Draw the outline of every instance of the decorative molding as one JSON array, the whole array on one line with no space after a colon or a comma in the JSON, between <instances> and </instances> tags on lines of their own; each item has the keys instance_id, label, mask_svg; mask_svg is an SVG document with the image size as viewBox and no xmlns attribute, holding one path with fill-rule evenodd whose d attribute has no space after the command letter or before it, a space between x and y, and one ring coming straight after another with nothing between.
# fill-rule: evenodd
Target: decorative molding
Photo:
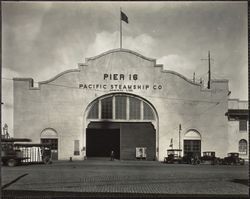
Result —
<instances>
[{"instance_id":1,"label":"decorative molding","mask_svg":"<svg viewBox=\"0 0 250 199\"><path fill-rule=\"evenodd\" d=\"M71 69L64 71L55 76L48 80L44 81L38 82L39 88L41 84L46 84L55 80L61 76L68 73L75 72L80 72L80 70L78 69Z\"/></svg>"},{"instance_id":2,"label":"decorative molding","mask_svg":"<svg viewBox=\"0 0 250 199\"><path fill-rule=\"evenodd\" d=\"M42 130L40 134L40 138L58 138L58 134L56 130L55 129L48 127L50 128L46 128ZM49 132L49 133L47 136L46 133ZM53 135L51 133L52 131ZM43 135L44 132L45 135Z\"/></svg>"},{"instance_id":3,"label":"decorative molding","mask_svg":"<svg viewBox=\"0 0 250 199\"><path fill-rule=\"evenodd\" d=\"M91 60L94 60L106 55L113 53L120 52L126 52L137 56L143 59L153 62L155 65L156 63L156 59L149 58L138 53L131 50L125 49L121 48L123 49L118 48L120 49L113 49L105 52L93 57L87 58L85 59L86 61L87 62Z\"/></svg>"},{"instance_id":4,"label":"decorative molding","mask_svg":"<svg viewBox=\"0 0 250 199\"><path fill-rule=\"evenodd\" d=\"M162 73L167 73L175 75L181 78L191 84L197 86L199 86L201 91L204 91L211 92L212 89L203 88L202 84L196 83L177 72L170 70L165 70L163 64L156 64L156 59L149 58L131 50L125 49L121 48L123 49L118 48L120 49L113 49L105 52L93 57L87 58L84 60L87 61L84 63L79 63L78 65L78 69L71 69L64 71L53 77L45 81L38 82L38 87L33 87L33 79L31 78L13 78L14 81L30 81L30 89L37 90L39 90L41 85L43 84L47 84L55 80L65 74L73 72L79 72L83 70L83 67L88 67L88 64L86 62L91 61L112 53L123 52L129 53L146 60L152 62L155 68L160 68ZM213 82L215 82L220 83L218 82L224 83L229 81L230 80L222 79L214 79L210 81Z\"/></svg>"},{"instance_id":5,"label":"decorative molding","mask_svg":"<svg viewBox=\"0 0 250 199\"><path fill-rule=\"evenodd\" d=\"M186 131L184 135L184 138L182 139L194 139L197 140L195 139L201 140L202 136L201 138L201 134L198 130L194 129L190 129ZM187 135L190 134L192 135Z\"/></svg>"},{"instance_id":6,"label":"decorative molding","mask_svg":"<svg viewBox=\"0 0 250 199\"><path fill-rule=\"evenodd\" d=\"M199 86L201 87L202 85L198 83L196 83L189 79L177 72L171 70L167 70L163 69L161 72L165 73L169 73L180 77L186 81L194 85Z\"/></svg>"}]
</instances>

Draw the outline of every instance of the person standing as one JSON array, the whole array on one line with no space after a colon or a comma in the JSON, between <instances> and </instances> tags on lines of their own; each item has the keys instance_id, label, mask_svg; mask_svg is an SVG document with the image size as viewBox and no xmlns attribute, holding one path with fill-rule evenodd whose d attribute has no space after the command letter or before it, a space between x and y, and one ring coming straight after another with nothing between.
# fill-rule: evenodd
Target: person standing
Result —
<instances>
[{"instance_id":1,"label":"person standing","mask_svg":"<svg viewBox=\"0 0 250 199\"><path fill-rule=\"evenodd\" d=\"M110 155L111 157L111 161L115 160L114 159L114 151L112 150Z\"/></svg>"}]
</instances>

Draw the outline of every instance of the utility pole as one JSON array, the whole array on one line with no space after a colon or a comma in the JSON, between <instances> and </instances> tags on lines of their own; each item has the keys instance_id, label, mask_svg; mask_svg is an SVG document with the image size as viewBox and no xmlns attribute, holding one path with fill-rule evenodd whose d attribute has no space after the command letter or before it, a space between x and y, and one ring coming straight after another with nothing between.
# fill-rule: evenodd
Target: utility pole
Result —
<instances>
[{"instance_id":1,"label":"utility pole","mask_svg":"<svg viewBox=\"0 0 250 199\"><path fill-rule=\"evenodd\" d=\"M208 51L208 59L200 59L203 60L208 60L208 83L207 88L210 89L211 87L211 60L214 60L212 59L211 59L210 55L210 51Z\"/></svg>"},{"instance_id":2,"label":"utility pole","mask_svg":"<svg viewBox=\"0 0 250 199\"><path fill-rule=\"evenodd\" d=\"M181 132L182 128L181 130L181 124L179 124L179 151L181 148L181 143L180 138Z\"/></svg>"},{"instance_id":3,"label":"utility pole","mask_svg":"<svg viewBox=\"0 0 250 199\"><path fill-rule=\"evenodd\" d=\"M120 49L122 49L122 17L121 13L122 11L121 6L120 9Z\"/></svg>"},{"instance_id":4,"label":"utility pole","mask_svg":"<svg viewBox=\"0 0 250 199\"><path fill-rule=\"evenodd\" d=\"M211 79L211 70L210 57L210 51L208 51L208 63L209 67L208 74L208 89L210 89Z\"/></svg>"}]
</instances>

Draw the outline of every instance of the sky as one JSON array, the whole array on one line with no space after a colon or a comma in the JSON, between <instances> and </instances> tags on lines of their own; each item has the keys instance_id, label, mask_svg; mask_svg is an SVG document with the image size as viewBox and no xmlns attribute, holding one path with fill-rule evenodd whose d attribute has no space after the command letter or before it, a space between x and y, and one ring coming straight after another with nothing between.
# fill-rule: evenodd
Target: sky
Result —
<instances>
[{"instance_id":1,"label":"sky","mask_svg":"<svg viewBox=\"0 0 250 199\"><path fill-rule=\"evenodd\" d=\"M247 5L247 1L237 2L169 2L66 2L2 2L2 103L2 124L8 123L9 132L13 131L13 92L12 77L31 77L37 82L49 79L63 71L76 68L78 63L84 63L86 58L94 56L109 50L119 48L120 12L120 7L128 17L129 23L123 23L123 48L129 49L148 57L156 59L158 64L163 64L165 69L175 71L192 80L194 71L198 82L201 77L207 83L208 62L200 59L206 59L209 51L212 59L211 63L212 79L229 79L230 98L248 99L248 74Z\"/></svg>"}]
</instances>

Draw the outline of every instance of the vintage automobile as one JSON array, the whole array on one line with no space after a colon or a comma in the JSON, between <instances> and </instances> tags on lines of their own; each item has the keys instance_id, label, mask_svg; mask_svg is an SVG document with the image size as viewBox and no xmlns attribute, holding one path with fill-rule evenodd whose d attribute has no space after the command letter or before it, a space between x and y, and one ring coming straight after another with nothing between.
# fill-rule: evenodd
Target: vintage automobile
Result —
<instances>
[{"instance_id":1,"label":"vintage automobile","mask_svg":"<svg viewBox=\"0 0 250 199\"><path fill-rule=\"evenodd\" d=\"M27 143L32 141L30 139L22 138L5 138L1 140L1 156L2 164L11 167L17 166L18 165L36 163L42 163L46 164L51 163L51 145L49 144L41 144Z\"/></svg>"},{"instance_id":2,"label":"vintage automobile","mask_svg":"<svg viewBox=\"0 0 250 199\"><path fill-rule=\"evenodd\" d=\"M186 153L185 153L182 159L182 163L187 164L200 164L200 154L198 153L192 152L188 152Z\"/></svg>"},{"instance_id":3,"label":"vintage automobile","mask_svg":"<svg viewBox=\"0 0 250 199\"><path fill-rule=\"evenodd\" d=\"M219 164L221 163L221 159L215 156L215 152L213 151L204 151L203 154L204 155L200 158L201 164L209 164L214 165Z\"/></svg>"},{"instance_id":4,"label":"vintage automobile","mask_svg":"<svg viewBox=\"0 0 250 199\"><path fill-rule=\"evenodd\" d=\"M167 152L167 157L164 158L164 163L172 164L181 163L182 163L181 151L183 150L180 149L168 149Z\"/></svg>"},{"instance_id":5,"label":"vintage automobile","mask_svg":"<svg viewBox=\"0 0 250 199\"><path fill-rule=\"evenodd\" d=\"M227 154L229 155L223 159L222 164L229 165L243 165L245 164L245 160L239 157L239 153L232 152Z\"/></svg>"},{"instance_id":6,"label":"vintage automobile","mask_svg":"<svg viewBox=\"0 0 250 199\"><path fill-rule=\"evenodd\" d=\"M25 157L24 157L21 151L15 148L14 143L17 142L28 142L32 141L30 139L22 138L3 138L1 141L1 160L3 165L6 165L12 167L21 164L22 161L29 158Z\"/></svg>"},{"instance_id":7,"label":"vintage automobile","mask_svg":"<svg viewBox=\"0 0 250 199\"><path fill-rule=\"evenodd\" d=\"M41 163L48 164L52 163L52 157L51 148L51 144L31 143L26 143L24 144L18 143L14 145L16 149L22 151L23 156L27 158L21 162L23 163Z\"/></svg>"}]
</instances>

